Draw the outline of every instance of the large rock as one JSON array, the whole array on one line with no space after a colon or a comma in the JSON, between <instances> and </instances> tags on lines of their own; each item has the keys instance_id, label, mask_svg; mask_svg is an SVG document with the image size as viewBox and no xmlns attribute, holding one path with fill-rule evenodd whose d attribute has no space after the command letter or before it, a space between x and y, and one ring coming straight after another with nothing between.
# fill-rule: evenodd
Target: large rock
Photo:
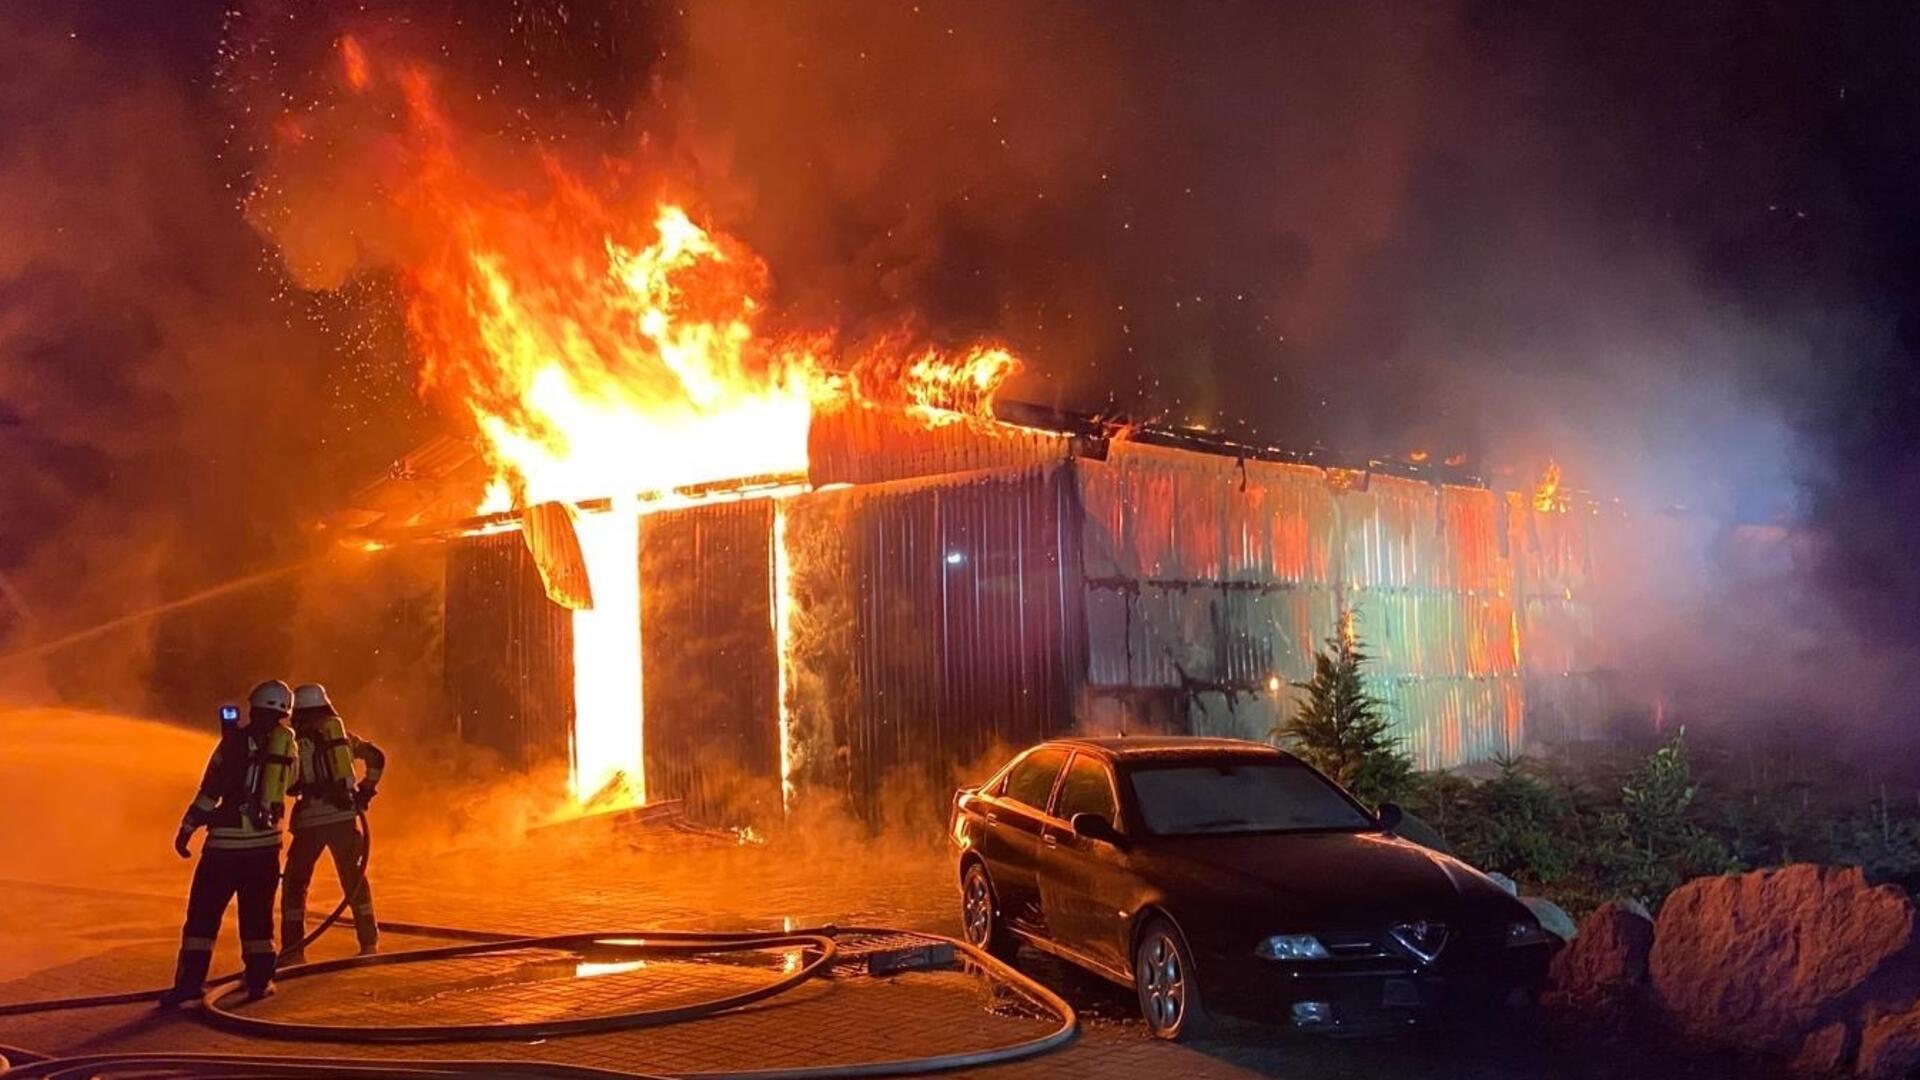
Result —
<instances>
[{"instance_id":1,"label":"large rock","mask_svg":"<svg viewBox=\"0 0 1920 1080\"><path fill-rule=\"evenodd\" d=\"M1815 1031L1879 1012L1903 1010L1913 1001L1920 964L1914 903L1895 886L1869 887L1859 867L1800 866L1689 881L1669 895L1659 913L1649 967L1655 999L1675 1026L1694 1038L1744 1048L1799 1055Z\"/></svg>"},{"instance_id":2,"label":"large rock","mask_svg":"<svg viewBox=\"0 0 1920 1080\"><path fill-rule=\"evenodd\" d=\"M1639 1000L1647 985L1649 957L1655 938L1655 924L1624 902L1615 901L1602 905L1579 924L1578 931L1552 961L1544 1001L1552 1006L1582 1013L1605 1014L1628 1006Z\"/></svg>"},{"instance_id":3,"label":"large rock","mask_svg":"<svg viewBox=\"0 0 1920 1080\"><path fill-rule=\"evenodd\" d=\"M1807 1036L1789 1061L1790 1068L1797 1073L1815 1075L1829 1075L1842 1070L1852 1058L1855 1039L1852 1025L1846 1022L1834 1022L1816 1030Z\"/></svg>"},{"instance_id":4,"label":"large rock","mask_svg":"<svg viewBox=\"0 0 1920 1080\"><path fill-rule=\"evenodd\" d=\"M1879 1017L1866 1026L1861 1039L1856 1070L1859 1075L1877 1080L1900 1080L1920 1073L1920 1008L1906 1012Z\"/></svg>"}]
</instances>

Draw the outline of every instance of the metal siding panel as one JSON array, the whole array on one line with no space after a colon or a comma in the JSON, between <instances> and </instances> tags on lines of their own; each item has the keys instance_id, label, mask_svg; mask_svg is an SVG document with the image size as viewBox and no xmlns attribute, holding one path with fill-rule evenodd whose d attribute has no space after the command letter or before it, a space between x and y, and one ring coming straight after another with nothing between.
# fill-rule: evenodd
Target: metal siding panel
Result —
<instances>
[{"instance_id":1,"label":"metal siding panel","mask_svg":"<svg viewBox=\"0 0 1920 1080\"><path fill-rule=\"evenodd\" d=\"M1191 711L1191 734L1202 736L1236 738L1247 736L1241 729L1239 718L1235 713L1230 695L1216 691L1203 691L1194 695Z\"/></svg>"},{"instance_id":2,"label":"metal siding panel","mask_svg":"<svg viewBox=\"0 0 1920 1080\"><path fill-rule=\"evenodd\" d=\"M500 753L509 766L520 768L568 758L573 711L570 613L547 599L543 585L518 532L460 538L447 544L444 679L462 738Z\"/></svg>"},{"instance_id":3,"label":"metal siding panel","mask_svg":"<svg viewBox=\"0 0 1920 1080\"><path fill-rule=\"evenodd\" d=\"M1172 569L1182 580L1223 581L1225 574L1227 505L1231 482L1237 487L1238 473L1213 468L1183 468L1173 473L1174 488Z\"/></svg>"},{"instance_id":4,"label":"metal siding panel","mask_svg":"<svg viewBox=\"0 0 1920 1080\"><path fill-rule=\"evenodd\" d=\"M1333 580L1333 555L1337 539L1337 503L1323 471L1309 467L1258 462L1247 463L1250 502L1263 521L1267 543L1267 576L1276 581L1297 584L1310 582L1327 583Z\"/></svg>"},{"instance_id":5,"label":"metal siding panel","mask_svg":"<svg viewBox=\"0 0 1920 1080\"><path fill-rule=\"evenodd\" d=\"M1129 636L1130 632L1130 592L1119 587L1089 586L1086 593L1089 653L1087 679L1091 685L1105 687L1131 685Z\"/></svg>"},{"instance_id":6,"label":"metal siding panel","mask_svg":"<svg viewBox=\"0 0 1920 1080\"><path fill-rule=\"evenodd\" d=\"M1227 684L1263 688L1267 679L1282 668L1286 620L1285 611L1286 594L1254 588L1228 589L1224 595L1225 628L1222 678Z\"/></svg>"},{"instance_id":7,"label":"metal siding panel","mask_svg":"<svg viewBox=\"0 0 1920 1080\"><path fill-rule=\"evenodd\" d=\"M1174 516L1175 480L1170 471L1129 468L1126 473L1124 548L1132 554L1130 569L1146 580L1164 580L1179 576Z\"/></svg>"},{"instance_id":8,"label":"metal siding panel","mask_svg":"<svg viewBox=\"0 0 1920 1080\"><path fill-rule=\"evenodd\" d=\"M1019 746L1060 732L1070 724L1072 698L1086 663L1079 566L1079 531L1062 517L1071 506L1063 467L864 487L798 498L797 503L828 496L844 503L856 623L850 638L857 689L846 723L848 786L857 804L871 814L882 808L889 776L904 770L944 785L955 767L976 760L995 746Z\"/></svg>"},{"instance_id":9,"label":"metal siding panel","mask_svg":"<svg viewBox=\"0 0 1920 1080\"><path fill-rule=\"evenodd\" d=\"M1173 650L1180 640L1180 620L1177 600L1168 588L1158 585L1143 585L1132 595L1128 621L1131 685L1138 687L1178 687L1179 679L1175 667L1176 655Z\"/></svg>"},{"instance_id":10,"label":"metal siding panel","mask_svg":"<svg viewBox=\"0 0 1920 1080\"><path fill-rule=\"evenodd\" d=\"M1074 444L1070 435L996 421L955 417L937 424L894 407L847 404L817 407L809 428L809 479L817 486L840 483L864 484L977 471L1022 469L1064 461Z\"/></svg>"},{"instance_id":11,"label":"metal siding panel","mask_svg":"<svg viewBox=\"0 0 1920 1080\"><path fill-rule=\"evenodd\" d=\"M773 817L779 814L778 655L772 621L772 499L757 499L648 514L641 522L642 633L646 763L650 793L657 798L681 798L695 815L735 821Z\"/></svg>"},{"instance_id":12,"label":"metal siding panel","mask_svg":"<svg viewBox=\"0 0 1920 1080\"><path fill-rule=\"evenodd\" d=\"M1300 680L1311 674L1312 653L1337 632L1341 601L1355 609L1376 661L1370 676L1420 763L1433 768L1502 752L1523 737L1525 700L1515 681L1514 614L1517 592L1500 531L1508 526L1502 499L1486 489L1448 488L1391 476L1339 475L1306 466L1229 459L1170 448L1121 443L1106 462L1076 464L1088 510L1087 566L1102 571L1086 591L1093 683L1115 691L1092 706L1103 724L1119 716L1136 723L1169 693L1191 722L1212 730L1252 728L1209 704L1205 695L1223 691L1231 702L1258 701L1277 719L1286 697L1265 693L1266 679ZM1568 553L1573 532L1553 524L1553 569L1580 565ZM1535 622L1550 623L1548 604L1530 598ZM1222 706L1238 718L1241 705Z\"/></svg>"},{"instance_id":13,"label":"metal siding panel","mask_svg":"<svg viewBox=\"0 0 1920 1080\"><path fill-rule=\"evenodd\" d=\"M1217 584L1180 589L1176 594L1179 636L1173 644L1172 652L1177 658L1182 682L1219 683L1223 677L1225 644L1224 623L1224 596Z\"/></svg>"}]
</instances>

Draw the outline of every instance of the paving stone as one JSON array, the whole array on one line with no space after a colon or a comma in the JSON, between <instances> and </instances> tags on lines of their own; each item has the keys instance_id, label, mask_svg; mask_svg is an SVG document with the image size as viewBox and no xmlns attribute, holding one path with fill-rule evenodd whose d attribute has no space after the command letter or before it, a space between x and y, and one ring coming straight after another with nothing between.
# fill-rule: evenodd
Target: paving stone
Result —
<instances>
[{"instance_id":1,"label":"paving stone","mask_svg":"<svg viewBox=\"0 0 1920 1080\"><path fill-rule=\"evenodd\" d=\"M427 859L397 848L375 864L374 881L384 920L483 928L531 936L598 930L787 929L812 923L881 924L945 933L957 931L957 905L948 859L936 849L797 858L773 849L717 849L705 841L662 852L589 853L530 849ZM1037 1037L1053 1027L1036 1009L1014 1007L974 974L944 970L871 978L851 966L745 1009L692 1022L600 1035L521 1042L372 1046L257 1040L209 1028L187 1015L136 1006L0 1019L0 1042L61 1054L110 1050L181 1050L381 1058L540 1059L610 1068L675 1072L844 1063L981 1049ZM1289 1039L1268 1028L1235 1025L1215 1044L1177 1047L1146 1037L1127 992L1044 957L1026 955L1022 966L1074 1002L1084 1021L1079 1039L1062 1053L969 1074L1002 1078L1101 1076L1125 1080L1170 1080L1175 1077L1460 1077L1755 1076L1736 1062L1679 1060L1631 1046L1561 1046L1546 1037L1515 1041L1363 1043ZM582 969L579 957L546 949L285 980L281 995L250 1008L260 1015L317 1022L419 1023L576 1016L676 1004L763 984L790 962L776 953L754 962L649 957L643 967ZM0 927L39 927L74 937L73 959L0 986L0 1002L139 989L170 976L182 902L159 880L114 882L115 889L37 890L0 882ZM350 953L350 931L326 935L308 951L314 960ZM216 971L237 965L237 936L230 921L221 934ZM445 942L389 932L383 945L390 952ZM314 906L327 906L330 880L323 872ZM435 866L451 867L442 881L427 878ZM114 927L111 937L87 938L97 927ZM868 944L907 944L911 937Z\"/></svg>"}]
</instances>

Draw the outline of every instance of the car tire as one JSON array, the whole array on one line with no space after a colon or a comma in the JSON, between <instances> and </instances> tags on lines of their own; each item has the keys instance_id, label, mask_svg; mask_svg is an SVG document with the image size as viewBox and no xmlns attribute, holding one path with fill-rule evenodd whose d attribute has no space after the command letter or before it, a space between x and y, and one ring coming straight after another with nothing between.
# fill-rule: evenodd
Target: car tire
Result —
<instances>
[{"instance_id":1,"label":"car tire","mask_svg":"<svg viewBox=\"0 0 1920 1080\"><path fill-rule=\"evenodd\" d=\"M996 893L985 864L975 859L969 861L963 870L961 883L963 928L965 940L996 958L1008 962L1012 962L1019 944L1003 922Z\"/></svg>"},{"instance_id":2,"label":"car tire","mask_svg":"<svg viewBox=\"0 0 1920 1080\"><path fill-rule=\"evenodd\" d=\"M1204 1038L1211 1029L1210 1019L1201 1000L1191 953L1184 938L1171 921L1157 917L1142 930L1134 950L1133 965L1134 983L1142 1014L1153 1037L1181 1043Z\"/></svg>"}]
</instances>

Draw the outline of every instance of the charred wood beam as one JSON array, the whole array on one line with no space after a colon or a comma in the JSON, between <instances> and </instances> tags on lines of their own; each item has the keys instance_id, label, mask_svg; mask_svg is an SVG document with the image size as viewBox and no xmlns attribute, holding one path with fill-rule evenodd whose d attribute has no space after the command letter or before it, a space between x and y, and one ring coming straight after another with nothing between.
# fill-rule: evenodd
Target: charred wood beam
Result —
<instances>
[{"instance_id":1,"label":"charred wood beam","mask_svg":"<svg viewBox=\"0 0 1920 1080\"><path fill-rule=\"evenodd\" d=\"M367 542L386 546L419 542L437 542L482 532L511 530L520 528L523 509L517 509L473 516L449 521L413 524L395 527L341 530L340 535L349 542ZM639 504L643 510L671 499L684 499L699 502L733 498L751 498L804 486L808 481L804 473L782 473L684 486L640 497ZM578 513L603 513L613 508L610 496L576 501L570 504Z\"/></svg>"}]
</instances>

